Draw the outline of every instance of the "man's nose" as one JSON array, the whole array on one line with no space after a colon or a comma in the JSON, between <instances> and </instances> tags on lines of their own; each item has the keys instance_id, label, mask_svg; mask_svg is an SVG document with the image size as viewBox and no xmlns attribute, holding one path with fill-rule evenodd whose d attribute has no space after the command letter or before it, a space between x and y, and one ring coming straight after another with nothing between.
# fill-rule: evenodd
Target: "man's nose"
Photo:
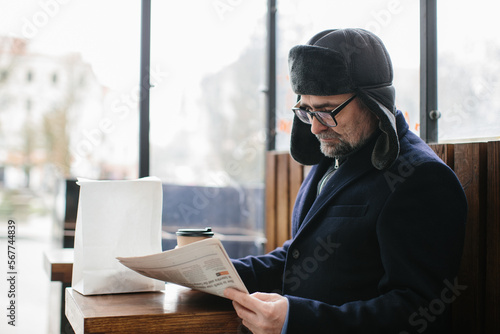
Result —
<instances>
[{"instance_id":1,"label":"man's nose","mask_svg":"<svg viewBox=\"0 0 500 334\"><path fill-rule=\"evenodd\" d=\"M316 116L314 116L312 117L311 128L311 132L316 135L328 129L328 127L319 122Z\"/></svg>"}]
</instances>

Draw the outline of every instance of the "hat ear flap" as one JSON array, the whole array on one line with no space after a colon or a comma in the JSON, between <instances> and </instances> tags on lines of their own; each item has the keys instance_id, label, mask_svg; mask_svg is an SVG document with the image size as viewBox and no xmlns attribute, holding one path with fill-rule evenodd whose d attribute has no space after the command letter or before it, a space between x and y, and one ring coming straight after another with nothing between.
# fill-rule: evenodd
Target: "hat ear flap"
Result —
<instances>
[{"instance_id":1,"label":"hat ear flap","mask_svg":"<svg viewBox=\"0 0 500 334\"><path fill-rule=\"evenodd\" d=\"M291 137L290 153L294 160L304 165L313 165L318 164L324 155L322 154L318 140L311 131L311 125L300 121L297 116L294 115Z\"/></svg>"},{"instance_id":2,"label":"hat ear flap","mask_svg":"<svg viewBox=\"0 0 500 334\"><path fill-rule=\"evenodd\" d=\"M392 165L399 155L399 141L397 131L395 115L395 110L388 109L384 104L379 101L384 99L377 95L386 96L394 95L394 88L391 86L375 89L370 92L364 91L359 93L358 96L367 107L376 115L379 120L379 127L381 133L376 142L371 158L373 166L380 170L386 169Z\"/></svg>"}]
</instances>

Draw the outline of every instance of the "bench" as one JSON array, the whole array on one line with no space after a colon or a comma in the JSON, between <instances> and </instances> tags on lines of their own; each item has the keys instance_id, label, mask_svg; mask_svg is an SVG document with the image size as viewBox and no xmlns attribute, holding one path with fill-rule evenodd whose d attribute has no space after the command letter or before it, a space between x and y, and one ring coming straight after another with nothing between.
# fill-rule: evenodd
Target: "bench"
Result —
<instances>
[{"instance_id":1,"label":"bench","mask_svg":"<svg viewBox=\"0 0 500 334\"><path fill-rule=\"evenodd\" d=\"M467 197L469 208L463 257L458 277L458 284L468 286L452 304L453 334L488 333L500 333L500 141L485 142L453 144L434 144L430 146L445 163L455 171L463 187ZM266 251L270 251L280 246L291 237L290 224L294 201L304 177L308 171L308 167L300 165L291 158L288 152L268 152L266 158L266 228L267 240Z\"/></svg>"}]
</instances>

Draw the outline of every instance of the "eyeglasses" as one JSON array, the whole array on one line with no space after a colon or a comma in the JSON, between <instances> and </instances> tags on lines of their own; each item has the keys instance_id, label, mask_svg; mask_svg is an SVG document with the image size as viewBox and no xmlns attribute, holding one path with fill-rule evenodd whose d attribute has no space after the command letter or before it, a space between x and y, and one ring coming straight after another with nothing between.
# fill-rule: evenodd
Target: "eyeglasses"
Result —
<instances>
[{"instance_id":1,"label":"eyeglasses","mask_svg":"<svg viewBox=\"0 0 500 334\"><path fill-rule=\"evenodd\" d=\"M348 99L337 107L331 111L327 112L319 111L321 112L312 112L305 109L298 107L300 104L300 100L292 110L299 119L303 122L307 124L312 124L313 116L323 125L329 127L335 127L338 125L335 116L351 102L356 96L355 94Z\"/></svg>"}]
</instances>

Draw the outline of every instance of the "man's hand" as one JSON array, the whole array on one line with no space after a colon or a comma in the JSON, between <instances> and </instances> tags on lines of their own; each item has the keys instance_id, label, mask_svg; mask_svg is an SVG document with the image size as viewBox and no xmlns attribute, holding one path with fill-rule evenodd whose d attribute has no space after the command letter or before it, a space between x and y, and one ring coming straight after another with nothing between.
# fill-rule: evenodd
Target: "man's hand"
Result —
<instances>
[{"instance_id":1,"label":"man's hand","mask_svg":"<svg viewBox=\"0 0 500 334\"><path fill-rule=\"evenodd\" d=\"M288 299L278 294L256 293L249 295L238 290L230 288L226 288L224 292L225 296L233 301L233 305L238 315L243 321L243 325L247 327L253 334L270 333L280 334L288 311Z\"/></svg>"}]
</instances>

